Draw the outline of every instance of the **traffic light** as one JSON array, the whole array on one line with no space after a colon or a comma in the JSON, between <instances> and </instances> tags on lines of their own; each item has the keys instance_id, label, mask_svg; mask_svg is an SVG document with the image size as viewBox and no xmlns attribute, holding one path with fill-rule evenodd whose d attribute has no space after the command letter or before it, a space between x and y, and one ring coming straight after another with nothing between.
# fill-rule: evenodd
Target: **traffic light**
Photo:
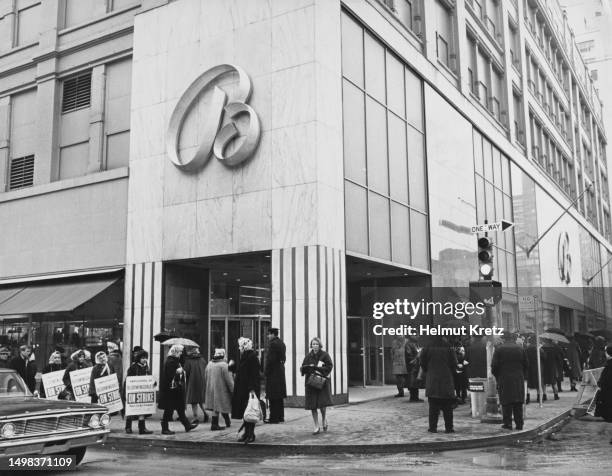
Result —
<instances>
[{"instance_id":1,"label":"traffic light","mask_svg":"<svg viewBox=\"0 0 612 476\"><path fill-rule=\"evenodd\" d=\"M493 273L493 244L490 238L486 237L482 237L478 239L478 249L479 271L479 275L481 280L491 280Z\"/></svg>"}]
</instances>

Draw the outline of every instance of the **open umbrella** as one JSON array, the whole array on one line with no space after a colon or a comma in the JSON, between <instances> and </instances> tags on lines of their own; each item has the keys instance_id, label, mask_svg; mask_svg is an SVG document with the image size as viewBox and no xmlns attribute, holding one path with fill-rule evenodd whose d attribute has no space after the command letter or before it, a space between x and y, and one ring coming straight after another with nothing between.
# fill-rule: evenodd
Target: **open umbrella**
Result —
<instances>
[{"instance_id":1,"label":"open umbrella","mask_svg":"<svg viewBox=\"0 0 612 476\"><path fill-rule=\"evenodd\" d=\"M176 337L168 339L161 343L165 346L178 345L194 347L199 347L201 346L192 340L184 338Z\"/></svg>"},{"instance_id":2,"label":"open umbrella","mask_svg":"<svg viewBox=\"0 0 612 476\"><path fill-rule=\"evenodd\" d=\"M555 327L546 329L545 330L544 332L549 333L553 333L561 335L566 336L565 332L558 328L553 328Z\"/></svg>"},{"instance_id":3,"label":"open umbrella","mask_svg":"<svg viewBox=\"0 0 612 476\"><path fill-rule=\"evenodd\" d=\"M608 329L597 329L599 330L594 330L590 331L591 334L595 336L601 336L607 339L608 340L612 340L612 330Z\"/></svg>"},{"instance_id":4,"label":"open umbrella","mask_svg":"<svg viewBox=\"0 0 612 476\"><path fill-rule=\"evenodd\" d=\"M161 332L155 335L154 336L154 340L159 342L162 343L171 338L177 337L175 335L165 332Z\"/></svg>"},{"instance_id":5,"label":"open umbrella","mask_svg":"<svg viewBox=\"0 0 612 476\"><path fill-rule=\"evenodd\" d=\"M553 341L565 343L569 343L569 340L565 337L559 334L553 333L545 332L539 335L540 338L548 339Z\"/></svg>"}]
</instances>

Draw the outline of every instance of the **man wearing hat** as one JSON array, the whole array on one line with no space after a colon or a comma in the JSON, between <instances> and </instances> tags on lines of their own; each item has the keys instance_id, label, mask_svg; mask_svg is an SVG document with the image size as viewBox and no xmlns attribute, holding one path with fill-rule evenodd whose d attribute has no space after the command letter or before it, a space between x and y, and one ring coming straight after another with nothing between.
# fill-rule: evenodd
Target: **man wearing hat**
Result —
<instances>
[{"instance_id":1,"label":"man wearing hat","mask_svg":"<svg viewBox=\"0 0 612 476\"><path fill-rule=\"evenodd\" d=\"M30 359L32 352L31 346L27 345L22 345L19 349L19 354L10 361L10 367L16 371L22 377L30 391L34 393L36 389L36 380L35 378L37 371L36 363Z\"/></svg>"},{"instance_id":2,"label":"man wearing hat","mask_svg":"<svg viewBox=\"0 0 612 476\"><path fill-rule=\"evenodd\" d=\"M270 403L270 416L266 423L279 423L284 422L284 403L283 399L287 396L286 390L285 371L284 365L286 360L286 346L278 336L279 332L279 328L270 328L268 332L268 346L266 351L265 366L266 396Z\"/></svg>"},{"instance_id":3,"label":"man wearing hat","mask_svg":"<svg viewBox=\"0 0 612 476\"><path fill-rule=\"evenodd\" d=\"M491 364L491 370L496 379L502 411L503 423L502 428L512 431L512 418L514 415L514 420L517 430L522 430L524 422L523 413L523 406L525 398L524 383L528 368L528 362L526 354L522 346L516 343L516 335L508 332L504 332L503 337L504 342L495 348Z\"/></svg>"}]
</instances>

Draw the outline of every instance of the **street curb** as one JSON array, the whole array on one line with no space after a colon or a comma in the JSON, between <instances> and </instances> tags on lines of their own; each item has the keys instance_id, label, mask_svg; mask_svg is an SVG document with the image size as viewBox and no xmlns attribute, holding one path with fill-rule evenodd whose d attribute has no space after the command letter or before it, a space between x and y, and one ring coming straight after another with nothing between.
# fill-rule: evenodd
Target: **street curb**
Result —
<instances>
[{"instance_id":1,"label":"street curb","mask_svg":"<svg viewBox=\"0 0 612 476\"><path fill-rule=\"evenodd\" d=\"M144 437L113 437L112 432L107 438L105 446L118 447L124 449L135 449L154 448L164 450L188 450L197 449L199 454L217 456L251 454L255 451L259 454L272 455L350 454L399 453L434 452L469 449L505 445L511 445L528 443L541 436L554 427L565 423L571 417L569 409L532 429L487 437L444 441L405 443L348 445L336 444L315 445L307 444L287 444L253 443L247 445L237 442L200 442L165 439L163 440Z\"/></svg>"}]
</instances>

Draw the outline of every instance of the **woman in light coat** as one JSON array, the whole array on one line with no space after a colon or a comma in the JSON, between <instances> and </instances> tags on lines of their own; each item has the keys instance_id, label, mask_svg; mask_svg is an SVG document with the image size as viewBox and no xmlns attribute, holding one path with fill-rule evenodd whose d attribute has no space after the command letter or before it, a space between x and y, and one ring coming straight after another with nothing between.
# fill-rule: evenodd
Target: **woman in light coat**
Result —
<instances>
[{"instance_id":1,"label":"woman in light coat","mask_svg":"<svg viewBox=\"0 0 612 476\"><path fill-rule=\"evenodd\" d=\"M225 349L215 349L214 356L205 368L205 380L206 384L205 393L206 409L215 413L212 417L211 431L221 430L225 428L219 426L219 413L223 416L227 428L231 426L231 422L229 414L232 409L232 395L234 387L234 382L232 377L229 372L228 365L225 361Z\"/></svg>"}]
</instances>

